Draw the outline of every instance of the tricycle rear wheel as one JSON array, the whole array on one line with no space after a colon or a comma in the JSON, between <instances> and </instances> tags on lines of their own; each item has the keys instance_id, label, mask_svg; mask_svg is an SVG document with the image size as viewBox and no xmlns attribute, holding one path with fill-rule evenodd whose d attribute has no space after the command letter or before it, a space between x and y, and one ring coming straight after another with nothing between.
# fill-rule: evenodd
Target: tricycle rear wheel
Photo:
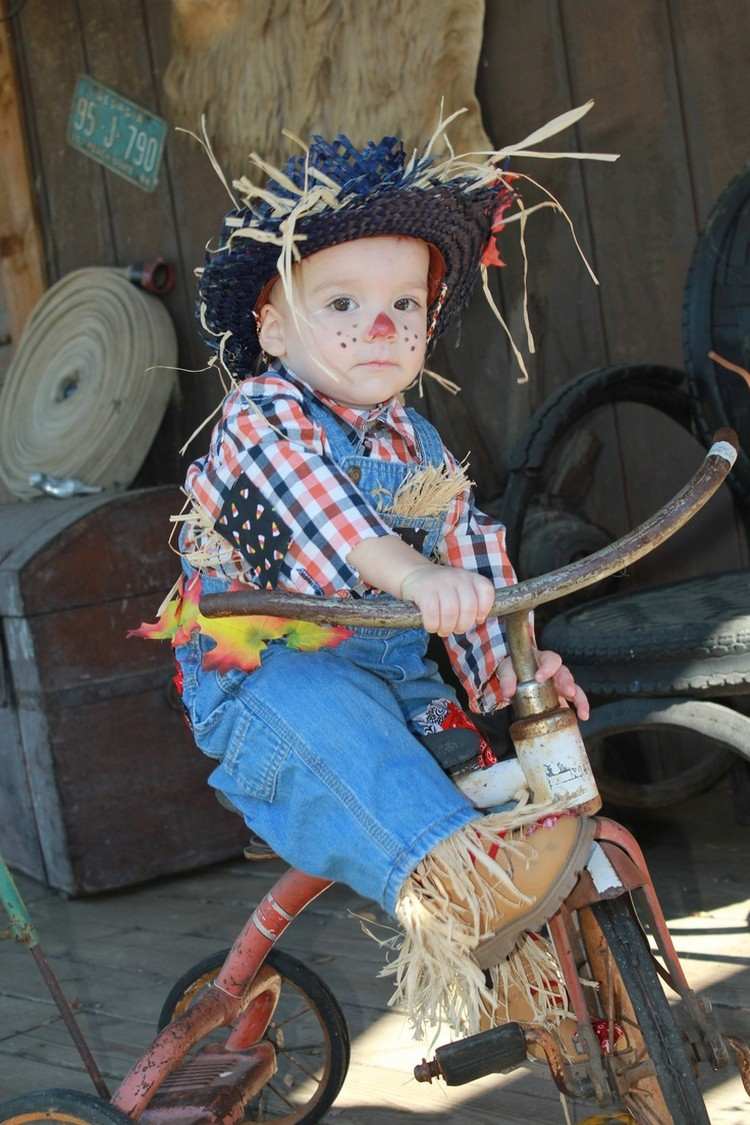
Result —
<instances>
[{"instance_id":1,"label":"tricycle rear wheel","mask_svg":"<svg viewBox=\"0 0 750 1125\"><path fill-rule=\"evenodd\" d=\"M66 1089L49 1089L22 1095L0 1105L0 1125L48 1125L52 1122L61 1125L132 1125L131 1119L109 1102L91 1093Z\"/></svg>"}]
</instances>

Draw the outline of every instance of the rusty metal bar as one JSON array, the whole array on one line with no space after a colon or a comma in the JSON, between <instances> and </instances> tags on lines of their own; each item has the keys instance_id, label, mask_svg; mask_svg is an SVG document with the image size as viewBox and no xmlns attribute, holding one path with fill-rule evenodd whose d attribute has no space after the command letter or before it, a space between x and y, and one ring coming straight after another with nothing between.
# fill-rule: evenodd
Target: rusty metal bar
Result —
<instances>
[{"instance_id":1,"label":"rusty metal bar","mask_svg":"<svg viewBox=\"0 0 750 1125\"><path fill-rule=\"evenodd\" d=\"M714 443L691 481L649 519L620 539L597 552L550 573L502 589L497 592L491 615L499 617L520 613L583 589L622 569L648 554L669 538L695 515L719 488L731 469L737 456L738 439L732 430L720 430L715 436ZM271 615L329 624L394 628L417 628L421 626L421 615L413 606L393 598L359 599L321 598L285 592L250 589L203 596L199 609L207 617L247 615Z\"/></svg>"},{"instance_id":2,"label":"rusty metal bar","mask_svg":"<svg viewBox=\"0 0 750 1125\"><path fill-rule=\"evenodd\" d=\"M23 899L17 889L8 866L0 855L0 904L4 907L10 922L10 930L8 936L27 946L54 1001L86 1069L98 1094L108 1100L110 1095L106 1084L77 1022L71 1006L41 948L38 936Z\"/></svg>"},{"instance_id":3,"label":"rusty metal bar","mask_svg":"<svg viewBox=\"0 0 750 1125\"><path fill-rule=\"evenodd\" d=\"M51 994L97 1093L108 1102L110 1096L110 1091L87 1044L74 1015L72 1009L42 951L37 943L30 951Z\"/></svg>"}]
</instances>

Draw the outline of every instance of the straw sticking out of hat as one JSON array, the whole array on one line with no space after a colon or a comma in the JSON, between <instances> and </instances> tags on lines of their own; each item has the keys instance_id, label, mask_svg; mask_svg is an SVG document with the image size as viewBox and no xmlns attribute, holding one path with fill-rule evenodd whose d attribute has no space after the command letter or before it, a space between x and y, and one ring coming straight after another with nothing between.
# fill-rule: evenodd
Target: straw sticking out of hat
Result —
<instances>
[{"instance_id":1,"label":"straw sticking out of hat","mask_svg":"<svg viewBox=\"0 0 750 1125\"><path fill-rule=\"evenodd\" d=\"M342 134L329 142L315 135L308 146L291 134L285 134L302 149L278 170L254 152L249 159L268 179L261 187L245 175L228 186L205 133L199 138L232 201L233 208L225 217L218 247L207 250L204 266L199 272L198 314L207 342L232 377L248 373L260 352L253 310L270 281L279 278L298 327L307 322L295 291L293 265L325 248L361 238L387 235L417 238L436 248L444 266L440 296L433 295L427 319L433 329L430 347L465 306L480 277L489 306L507 334L524 378L528 378L523 358L488 288L488 266L503 266L495 241L507 225L518 221L523 263L524 320L529 351L535 350L527 308L528 259L525 240L526 221L533 212L548 206L561 213L571 228L576 247L596 283L562 203L532 177L503 167L513 157L615 161L616 154L545 151L537 146L577 123L593 107L592 101L559 115L518 142L496 150L455 154L445 132L461 111L440 120L425 148L407 158L400 140L388 136L359 150ZM523 181L547 197L527 208L517 188ZM432 154L441 141L449 154L439 160Z\"/></svg>"}]
</instances>

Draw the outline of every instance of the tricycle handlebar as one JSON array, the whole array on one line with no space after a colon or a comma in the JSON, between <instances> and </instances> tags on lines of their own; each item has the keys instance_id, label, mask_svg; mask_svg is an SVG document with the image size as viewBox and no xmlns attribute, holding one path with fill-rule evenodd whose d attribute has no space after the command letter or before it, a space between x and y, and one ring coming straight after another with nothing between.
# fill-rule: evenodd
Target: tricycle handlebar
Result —
<instances>
[{"instance_id":1,"label":"tricycle handlebar","mask_svg":"<svg viewBox=\"0 0 750 1125\"><path fill-rule=\"evenodd\" d=\"M720 487L736 460L739 440L733 430L724 429L717 432L702 464L688 484L650 518L618 540L597 552L554 571L497 591L490 616L502 617L527 611L590 586L642 558L668 539L694 516ZM278 591L249 589L202 596L199 610L207 617L251 615L271 615L320 623L362 627L415 628L422 625L421 613L411 604L387 596L375 599L323 598Z\"/></svg>"}]
</instances>

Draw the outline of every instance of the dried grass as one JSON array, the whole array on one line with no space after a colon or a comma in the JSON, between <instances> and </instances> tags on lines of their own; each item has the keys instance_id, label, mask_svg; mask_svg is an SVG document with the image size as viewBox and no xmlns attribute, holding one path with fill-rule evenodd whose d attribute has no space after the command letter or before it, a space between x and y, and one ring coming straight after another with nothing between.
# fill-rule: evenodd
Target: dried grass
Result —
<instances>
[{"instance_id":1,"label":"dried grass","mask_svg":"<svg viewBox=\"0 0 750 1125\"><path fill-rule=\"evenodd\" d=\"M447 465L433 466L418 470L407 477L396 492L387 510L389 514L408 518L435 517L442 515L446 512L455 498L465 492L473 483L469 478L466 471L466 463L461 463L450 469Z\"/></svg>"}]
</instances>

